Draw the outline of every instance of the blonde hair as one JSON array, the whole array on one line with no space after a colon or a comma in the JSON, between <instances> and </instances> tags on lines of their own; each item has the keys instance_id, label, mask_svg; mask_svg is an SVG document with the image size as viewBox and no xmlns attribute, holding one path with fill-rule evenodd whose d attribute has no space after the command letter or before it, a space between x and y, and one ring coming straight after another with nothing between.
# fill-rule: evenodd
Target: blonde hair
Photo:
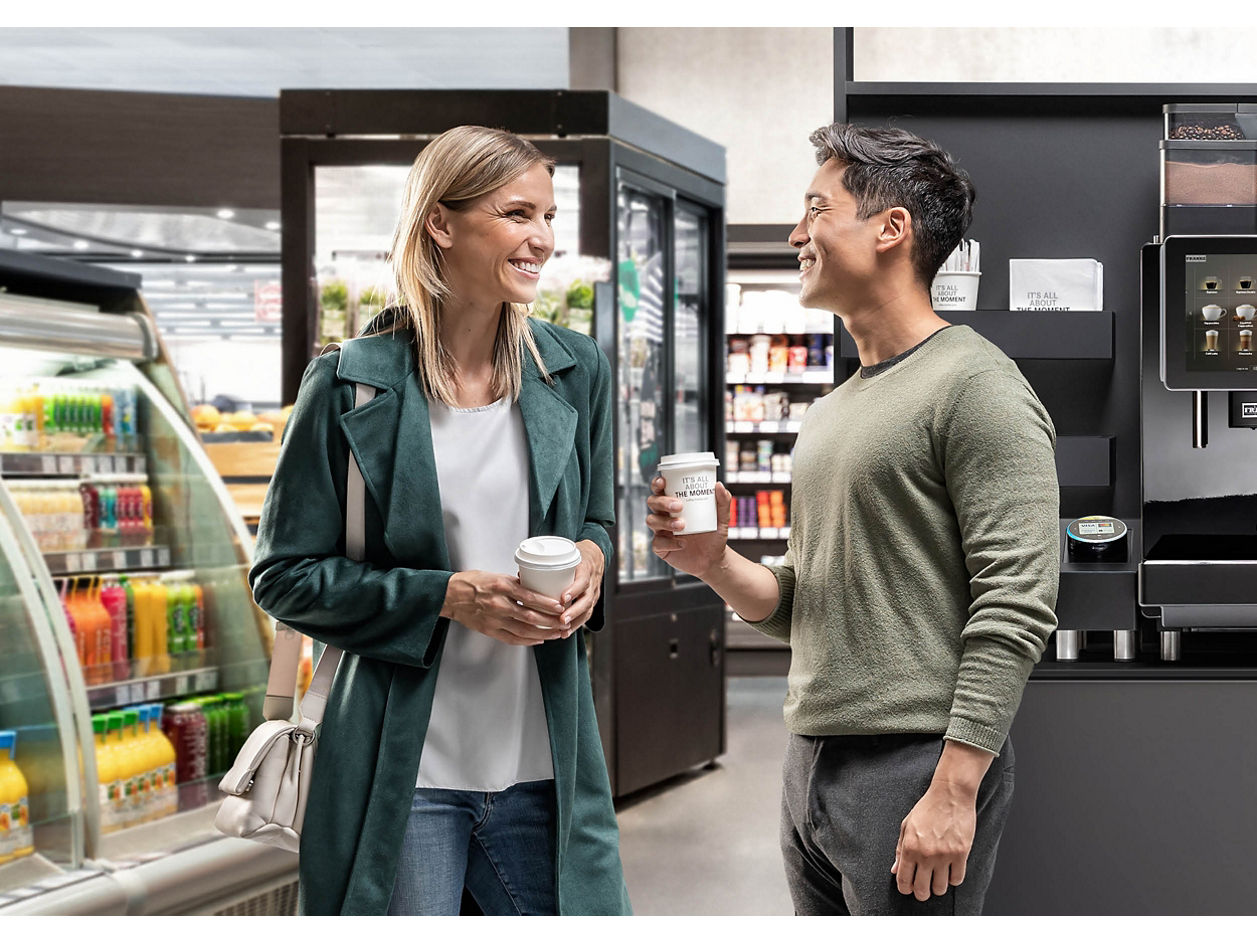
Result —
<instances>
[{"instance_id":1,"label":"blonde hair","mask_svg":"<svg viewBox=\"0 0 1257 942\"><path fill-rule=\"evenodd\" d=\"M442 252L428 233L424 222L438 202L456 211L514 179L540 162L552 176L555 162L527 141L506 131L476 126L460 126L440 134L420 152L408 175L390 257L400 302L405 306L395 316L392 327L413 329L422 388L430 398L456 407L456 361L441 343L439 327L443 301L450 295L450 287L444 276ZM551 382L528 324L528 305L504 302L493 351L491 389L496 398L517 399L522 385L523 347L529 350L544 381Z\"/></svg>"}]
</instances>

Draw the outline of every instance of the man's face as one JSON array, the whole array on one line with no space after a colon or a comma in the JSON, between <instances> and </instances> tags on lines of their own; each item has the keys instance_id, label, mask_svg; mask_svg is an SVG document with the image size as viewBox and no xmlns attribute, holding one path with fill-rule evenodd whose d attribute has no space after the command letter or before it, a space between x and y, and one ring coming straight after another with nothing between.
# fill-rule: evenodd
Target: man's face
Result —
<instances>
[{"instance_id":1,"label":"man's face","mask_svg":"<svg viewBox=\"0 0 1257 942\"><path fill-rule=\"evenodd\" d=\"M845 313L854 309L873 287L872 280L875 276L877 235L881 227L881 213L863 221L858 218L856 200L841 182L846 166L830 158L819 168L806 195L803 218L789 236L790 244L799 249L801 294L800 302L804 307L823 309L836 313Z\"/></svg>"}]
</instances>

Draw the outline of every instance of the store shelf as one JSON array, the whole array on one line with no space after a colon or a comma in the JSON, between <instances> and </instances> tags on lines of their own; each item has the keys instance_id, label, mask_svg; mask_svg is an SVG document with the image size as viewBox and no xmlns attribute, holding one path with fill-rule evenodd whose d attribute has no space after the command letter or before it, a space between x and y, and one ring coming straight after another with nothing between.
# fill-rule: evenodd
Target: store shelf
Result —
<instances>
[{"instance_id":1,"label":"store shelf","mask_svg":"<svg viewBox=\"0 0 1257 942\"><path fill-rule=\"evenodd\" d=\"M728 471L726 475L725 484L790 484L793 476L788 472L740 471Z\"/></svg>"},{"instance_id":2,"label":"store shelf","mask_svg":"<svg viewBox=\"0 0 1257 942\"><path fill-rule=\"evenodd\" d=\"M764 421L760 422L740 421L734 421L726 424L726 434L752 434L756 435L775 434L796 434L800 431L802 422L785 420L783 421Z\"/></svg>"},{"instance_id":3,"label":"store shelf","mask_svg":"<svg viewBox=\"0 0 1257 942\"><path fill-rule=\"evenodd\" d=\"M786 385L791 384L821 386L834 384L834 376L832 367L810 369L800 373L766 373L726 374L726 383L730 385Z\"/></svg>"},{"instance_id":4,"label":"store shelf","mask_svg":"<svg viewBox=\"0 0 1257 942\"><path fill-rule=\"evenodd\" d=\"M1113 356L1114 312L1046 311L992 311L944 311L939 314L950 323L967 325L998 347L1011 359L1088 360L1111 360ZM847 358L858 358L859 354L854 339L840 325L837 354Z\"/></svg>"},{"instance_id":5,"label":"store shelf","mask_svg":"<svg viewBox=\"0 0 1257 942\"><path fill-rule=\"evenodd\" d=\"M164 546L91 549L71 551L45 552L43 556L51 575L58 576L122 571L145 570L167 568L171 566L171 548Z\"/></svg>"},{"instance_id":6,"label":"store shelf","mask_svg":"<svg viewBox=\"0 0 1257 942\"><path fill-rule=\"evenodd\" d=\"M216 666L186 670L152 677L136 678L88 687L87 691L90 708L94 711L105 710L137 704L217 690L219 679L219 670Z\"/></svg>"},{"instance_id":7,"label":"store shelf","mask_svg":"<svg viewBox=\"0 0 1257 942\"><path fill-rule=\"evenodd\" d=\"M0 454L0 474L7 477L33 476L46 477L76 477L87 474L147 473L147 459L145 454L134 453L97 454L93 453L6 453Z\"/></svg>"},{"instance_id":8,"label":"store shelf","mask_svg":"<svg viewBox=\"0 0 1257 942\"><path fill-rule=\"evenodd\" d=\"M765 541L788 540L791 529L789 525L781 528L734 527L729 528L729 541Z\"/></svg>"}]
</instances>

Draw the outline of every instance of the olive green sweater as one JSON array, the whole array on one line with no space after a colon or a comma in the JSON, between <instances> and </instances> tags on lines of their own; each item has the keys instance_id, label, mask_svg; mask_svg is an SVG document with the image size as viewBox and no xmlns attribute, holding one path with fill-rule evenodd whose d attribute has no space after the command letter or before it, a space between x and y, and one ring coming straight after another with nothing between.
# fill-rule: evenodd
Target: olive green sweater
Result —
<instances>
[{"instance_id":1,"label":"olive green sweater","mask_svg":"<svg viewBox=\"0 0 1257 942\"><path fill-rule=\"evenodd\" d=\"M781 600L772 615L753 626L793 648L784 718L790 731L806 735L929 732L995 752L1001 750L1030 672L1056 625L1054 610L1059 580L1059 493L1054 461L1055 432L1047 412L1015 365L1000 350L964 325L941 331L909 356L871 378L854 375L807 411L794 453L791 537L784 565L769 567L777 577Z\"/></svg>"}]
</instances>

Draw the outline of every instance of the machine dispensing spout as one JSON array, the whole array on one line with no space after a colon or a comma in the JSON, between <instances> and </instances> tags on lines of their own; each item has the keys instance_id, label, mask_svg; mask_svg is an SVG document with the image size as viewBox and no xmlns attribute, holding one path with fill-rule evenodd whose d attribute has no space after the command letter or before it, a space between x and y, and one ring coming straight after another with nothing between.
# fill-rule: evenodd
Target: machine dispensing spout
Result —
<instances>
[{"instance_id":1,"label":"machine dispensing spout","mask_svg":"<svg viewBox=\"0 0 1257 942\"><path fill-rule=\"evenodd\" d=\"M1195 390L1193 394L1192 416L1193 432L1192 448L1205 448L1208 444L1208 403L1207 392L1202 390Z\"/></svg>"}]
</instances>

